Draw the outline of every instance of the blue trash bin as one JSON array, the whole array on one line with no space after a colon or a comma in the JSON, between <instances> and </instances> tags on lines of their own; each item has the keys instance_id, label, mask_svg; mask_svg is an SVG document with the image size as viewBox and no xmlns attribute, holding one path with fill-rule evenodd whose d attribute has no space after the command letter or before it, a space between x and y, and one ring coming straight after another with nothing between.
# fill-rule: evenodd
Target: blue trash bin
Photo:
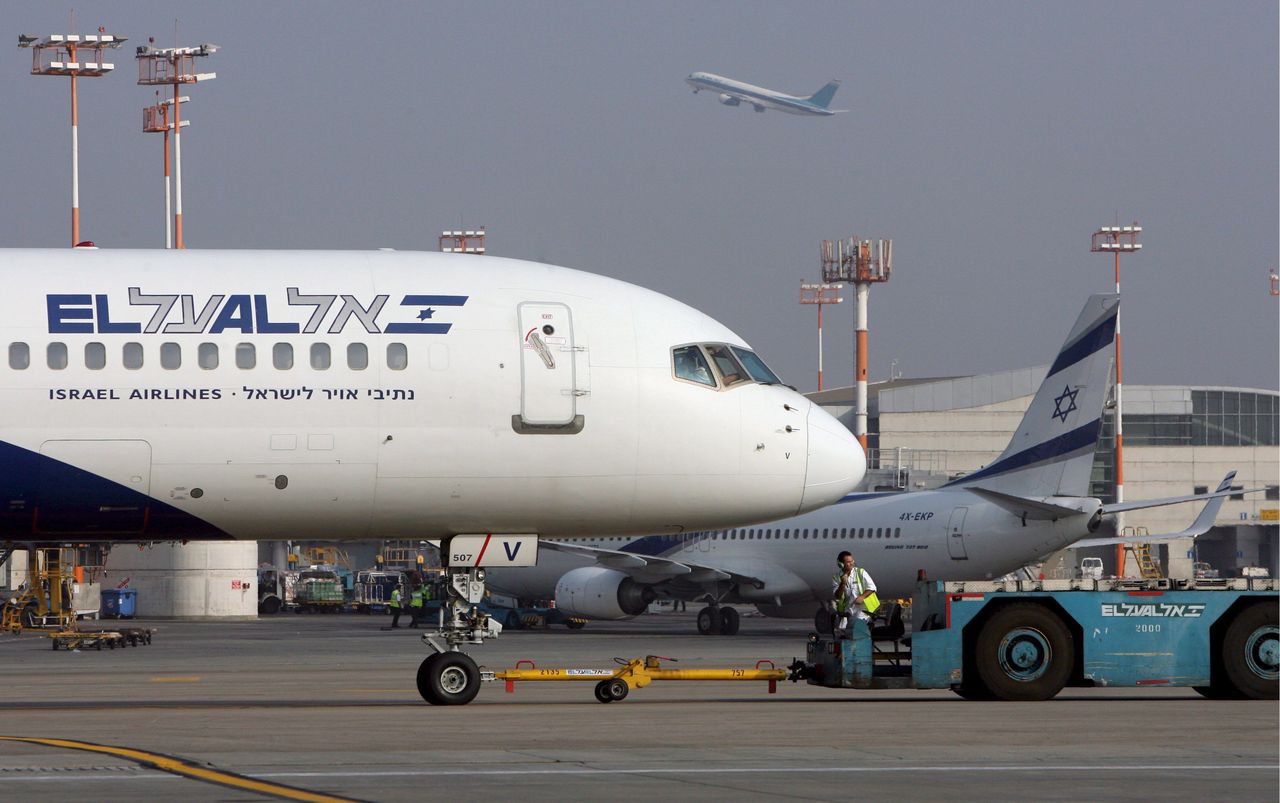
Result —
<instances>
[{"instance_id":1,"label":"blue trash bin","mask_svg":"<svg viewBox=\"0 0 1280 803\"><path fill-rule=\"evenodd\" d=\"M109 589L101 591L101 617L106 618L134 618L136 611L136 605L137 593L136 589Z\"/></svg>"}]
</instances>

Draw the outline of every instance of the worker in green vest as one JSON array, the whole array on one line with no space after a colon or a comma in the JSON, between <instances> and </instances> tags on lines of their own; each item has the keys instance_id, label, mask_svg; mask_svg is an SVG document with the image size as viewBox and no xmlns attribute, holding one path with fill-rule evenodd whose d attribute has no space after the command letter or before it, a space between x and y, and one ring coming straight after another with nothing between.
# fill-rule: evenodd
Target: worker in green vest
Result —
<instances>
[{"instance_id":1,"label":"worker in green vest","mask_svg":"<svg viewBox=\"0 0 1280 803\"><path fill-rule=\"evenodd\" d=\"M390 599L388 603L388 611L392 614L393 620L391 626L393 628L397 628L399 619L401 614L401 588L398 584L391 593Z\"/></svg>"},{"instance_id":2,"label":"worker in green vest","mask_svg":"<svg viewBox=\"0 0 1280 803\"><path fill-rule=\"evenodd\" d=\"M851 616L869 622L873 613L878 609L879 603L874 582L868 573L860 567L856 566L853 556L849 551L841 551L837 560L840 571L833 577L832 590L832 597L838 617L836 624L837 630L844 630L851 625Z\"/></svg>"},{"instance_id":3,"label":"worker in green vest","mask_svg":"<svg viewBox=\"0 0 1280 803\"><path fill-rule=\"evenodd\" d=\"M420 584L411 591L409 603L409 612L411 617L409 627L414 628L418 627L419 620L424 610L424 593L423 588Z\"/></svg>"}]
</instances>

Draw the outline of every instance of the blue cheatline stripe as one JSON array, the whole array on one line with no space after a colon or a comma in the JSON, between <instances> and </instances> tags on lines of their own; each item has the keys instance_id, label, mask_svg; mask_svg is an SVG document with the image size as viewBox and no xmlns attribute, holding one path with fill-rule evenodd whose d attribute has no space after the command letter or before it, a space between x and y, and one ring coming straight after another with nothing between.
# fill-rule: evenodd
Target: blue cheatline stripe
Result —
<instances>
[{"instance_id":1,"label":"blue cheatline stripe","mask_svg":"<svg viewBox=\"0 0 1280 803\"><path fill-rule=\"evenodd\" d=\"M948 487L966 484L974 480L998 475L1025 468L1032 465L1060 458L1082 449L1096 446L1101 423L1099 418L1076 429L998 461L980 470L964 476L942 487Z\"/></svg>"},{"instance_id":2,"label":"blue cheatline stripe","mask_svg":"<svg viewBox=\"0 0 1280 803\"><path fill-rule=\"evenodd\" d=\"M1110 344L1114 338L1116 319L1116 313L1114 309L1112 313L1104 320L1060 353L1049 370L1046 378L1055 374L1075 364Z\"/></svg>"},{"instance_id":3,"label":"blue cheatline stripe","mask_svg":"<svg viewBox=\"0 0 1280 803\"><path fill-rule=\"evenodd\" d=\"M414 333L437 334L446 334L451 330L452 323L388 323L384 331L388 334L401 334Z\"/></svg>"},{"instance_id":4,"label":"blue cheatline stripe","mask_svg":"<svg viewBox=\"0 0 1280 803\"><path fill-rule=\"evenodd\" d=\"M6 503L0 510L0 540L89 542L144 540L231 540L232 536L198 517L115 482L30 450L0 440L0 498Z\"/></svg>"},{"instance_id":5,"label":"blue cheatline stripe","mask_svg":"<svg viewBox=\"0 0 1280 803\"><path fill-rule=\"evenodd\" d=\"M405 295L400 306L463 306L470 296L444 295Z\"/></svg>"},{"instance_id":6,"label":"blue cheatline stripe","mask_svg":"<svg viewBox=\"0 0 1280 803\"><path fill-rule=\"evenodd\" d=\"M847 495L833 504L843 504L853 502L863 501L885 497L901 495L902 492L872 492L868 493L856 493Z\"/></svg>"}]
</instances>

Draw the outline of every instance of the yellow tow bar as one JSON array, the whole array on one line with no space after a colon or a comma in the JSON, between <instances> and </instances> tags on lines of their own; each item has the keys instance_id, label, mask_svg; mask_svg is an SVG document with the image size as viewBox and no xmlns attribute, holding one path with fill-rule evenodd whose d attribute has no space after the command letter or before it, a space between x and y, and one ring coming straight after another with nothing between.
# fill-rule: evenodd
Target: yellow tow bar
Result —
<instances>
[{"instance_id":1,"label":"yellow tow bar","mask_svg":"<svg viewBox=\"0 0 1280 803\"><path fill-rule=\"evenodd\" d=\"M776 693L777 681L787 680L787 670L777 668L771 660L760 660L753 669L662 669L661 661L677 661L673 658L650 655L642 659L614 659L620 666L616 669L539 668L530 660L519 660L515 668L494 673L493 678L506 681L506 691L513 694L516 682L579 681L595 681L595 695L598 702L607 703L624 699L632 688L642 688L655 681L764 681L768 683L768 694Z\"/></svg>"}]
</instances>

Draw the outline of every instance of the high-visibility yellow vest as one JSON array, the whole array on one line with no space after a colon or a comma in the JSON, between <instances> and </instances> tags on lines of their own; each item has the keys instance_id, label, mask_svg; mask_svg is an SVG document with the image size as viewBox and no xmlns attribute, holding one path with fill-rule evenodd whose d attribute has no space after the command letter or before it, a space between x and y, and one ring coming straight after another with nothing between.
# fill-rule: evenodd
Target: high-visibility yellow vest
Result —
<instances>
[{"instance_id":1,"label":"high-visibility yellow vest","mask_svg":"<svg viewBox=\"0 0 1280 803\"><path fill-rule=\"evenodd\" d=\"M868 613L873 613L881 606L877 594L873 591L866 595L861 604ZM854 567L855 597L862 594L865 587L865 572L859 567ZM842 614L848 612L851 601L847 596L842 596L836 603L836 611ZM833 582L837 584L842 583L843 573L834 575Z\"/></svg>"},{"instance_id":2,"label":"high-visibility yellow vest","mask_svg":"<svg viewBox=\"0 0 1280 803\"><path fill-rule=\"evenodd\" d=\"M397 589L392 592L389 603L389 607L396 608L400 608L400 591Z\"/></svg>"}]
</instances>

